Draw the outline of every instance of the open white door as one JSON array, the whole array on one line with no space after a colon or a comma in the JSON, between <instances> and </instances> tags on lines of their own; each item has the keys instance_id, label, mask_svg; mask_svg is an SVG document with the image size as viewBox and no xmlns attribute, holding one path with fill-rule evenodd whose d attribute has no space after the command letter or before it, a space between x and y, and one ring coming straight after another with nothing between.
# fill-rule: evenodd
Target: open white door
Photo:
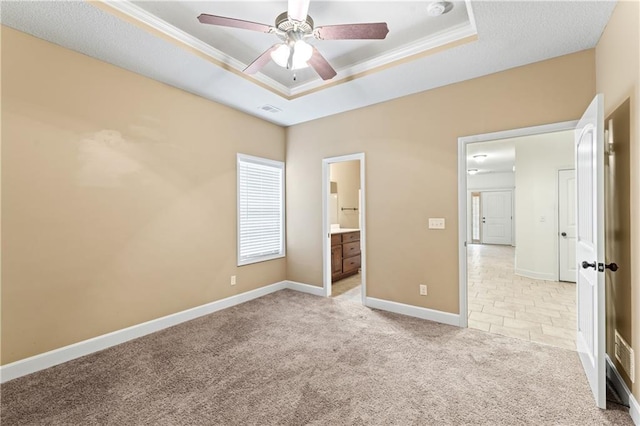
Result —
<instances>
[{"instance_id":1,"label":"open white door","mask_svg":"<svg viewBox=\"0 0 640 426\"><path fill-rule=\"evenodd\" d=\"M576 147L577 221L576 259L578 263L577 284L577 348L598 408L606 408L605 361L605 329L604 232L604 130L603 95L597 94L577 125L575 133Z\"/></svg>"}]
</instances>

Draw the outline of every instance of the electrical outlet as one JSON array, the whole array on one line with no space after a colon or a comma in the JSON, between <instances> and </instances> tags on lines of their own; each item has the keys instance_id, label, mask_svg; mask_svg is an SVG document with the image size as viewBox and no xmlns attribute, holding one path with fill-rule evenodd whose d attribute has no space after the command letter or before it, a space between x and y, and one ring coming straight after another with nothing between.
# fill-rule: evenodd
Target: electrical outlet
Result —
<instances>
[{"instance_id":1,"label":"electrical outlet","mask_svg":"<svg viewBox=\"0 0 640 426\"><path fill-rule=\"evenodd\" d=\"M236 284L236 276L234 275L231 276L230 284L231 286L235 286Z\"/></svg>"},{"instance_id":2,"label":"electrical outlet","mask_svg":"<svg viewBox=\"0 0 640 426\"><path fill-rule=\"evenodd\" d=\"M419 287L420 295L425 296L428 294L427 291L427 285L420 285Z\"/></svg>"}]
</instances>

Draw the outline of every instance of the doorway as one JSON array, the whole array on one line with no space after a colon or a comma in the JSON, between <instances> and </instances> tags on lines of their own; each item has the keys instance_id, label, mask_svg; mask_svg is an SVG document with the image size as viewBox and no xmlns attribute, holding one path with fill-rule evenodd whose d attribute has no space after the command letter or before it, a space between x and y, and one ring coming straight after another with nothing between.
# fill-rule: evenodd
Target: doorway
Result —
<instances>
[{"instance_id":1,"label":"doorway","mask_svg":"<svg viewBox=\"0 0 640 426\"><path fill-rule=\"evenodd\" d=\"M365 304L366 294L366 259L365 194L365 153L354 154L323 159L323 201L323 287L326 296Z\"/></svg>"},{"instance_id":2,"label":"doorway","mask_svg":"<svg viewBox=\"0 0 640 426\"><path fill-rule=\"evenodd\" d=\"M461 243L461 320L466 326L489 332L575 350L576 332L576 284L560 282L559 272L560 216L558 212L560 195L559 170L574 169L573 127L575 123L571 122L469 138L460 145L460 191L466 204L460 213L460 235L468 237ZM565 223L576 216L574 203L565 205L567 209L574 208L574 213L564 211ZM575 180L566 182L564 190L571 191L566 186Z\"/></svg>"}]
</instances>

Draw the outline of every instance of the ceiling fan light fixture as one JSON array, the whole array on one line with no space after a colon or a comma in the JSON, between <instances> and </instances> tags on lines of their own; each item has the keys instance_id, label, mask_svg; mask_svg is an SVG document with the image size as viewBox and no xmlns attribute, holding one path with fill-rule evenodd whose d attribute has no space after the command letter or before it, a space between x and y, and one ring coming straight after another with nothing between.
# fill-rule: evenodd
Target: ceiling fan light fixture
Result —
<instances>
[{"instance_id":1,"label":"ceiling fan light fixture","mask_svg":"<svg viewBox=\"0 0 640 426\"><path fill-rule=\"evenodd\" d=\"M309 66L307 62L311 57L313 53L313 47L309 44L302 40L297 40L293 46L293 64L292 69L295 70L305 68ZM274 62L281 67L286 68L291 50L288 44L281 44L276 50L271 53L271 57Z\"/></svg>"},{"instance_id":2,"label":"ceiling fan light fixture","mask_svg":"<svg viewBox=\"0 0 640 426\"><path fill-rule=\"evenodd\" d=\"M297 40L294 45L294 65L296 61L304 63L304 66L307 66L307 61L312 58L313 52L313 47L309 44L303 40Z\"/></svg>"}]
</instances>

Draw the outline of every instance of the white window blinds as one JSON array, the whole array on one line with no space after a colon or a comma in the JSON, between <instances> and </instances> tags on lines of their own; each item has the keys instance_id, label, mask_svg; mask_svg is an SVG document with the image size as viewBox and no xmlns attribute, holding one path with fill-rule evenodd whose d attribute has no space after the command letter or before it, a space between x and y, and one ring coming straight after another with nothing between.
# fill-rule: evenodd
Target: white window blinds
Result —
<instances>
[{"instance_id":1,"label":"white window blinds","mask_svg":"<svg viewBox=\"0 0 640 426\"><path fill-rule=\"evenodd\" d=\"M261 158L237 154L238 209L238 266L285 256L284 239L284 163Z\"/></svg>"}]
</instances>

